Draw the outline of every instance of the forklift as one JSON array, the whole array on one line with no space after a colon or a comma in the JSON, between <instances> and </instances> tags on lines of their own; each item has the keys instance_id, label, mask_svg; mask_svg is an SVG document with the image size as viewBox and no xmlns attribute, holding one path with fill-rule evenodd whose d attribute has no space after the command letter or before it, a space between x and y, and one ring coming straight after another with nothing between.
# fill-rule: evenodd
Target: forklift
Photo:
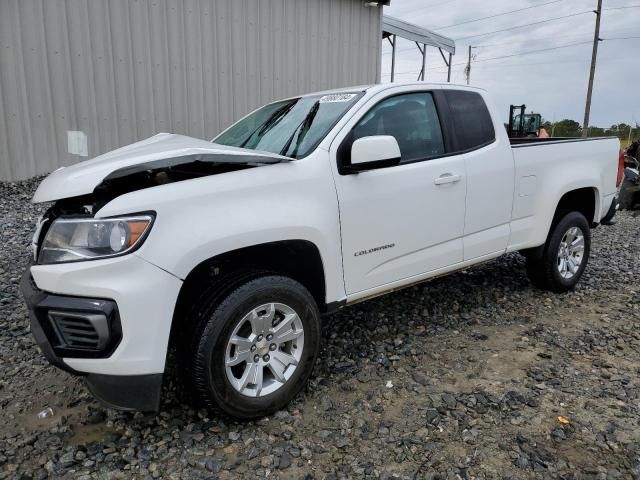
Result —
<instances>
[{"instance_id":1,"label":"forklift","mask_svg":"<svg viewBox=\"0 0 640 480\"><path fill-rule=\"evenodd\" d=\"M507 129L509 138L514 138L537 137L542 126L542 118L541 114L533 113L527 114L525 113L526 105L510 105L509 123Z\"/></svg>"}]
</instances>

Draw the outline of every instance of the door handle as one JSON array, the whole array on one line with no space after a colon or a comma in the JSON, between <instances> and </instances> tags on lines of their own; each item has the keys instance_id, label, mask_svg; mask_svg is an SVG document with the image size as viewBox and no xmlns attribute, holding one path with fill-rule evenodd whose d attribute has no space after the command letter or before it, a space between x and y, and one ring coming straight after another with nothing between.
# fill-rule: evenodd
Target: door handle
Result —
<instances>
[{"instance_id":1,"label":"door handle","mask_svg":"<svg viewBox=\"0 0 640 480\"><path fill-rule=\"evenodd\" d=\"M461 176L457 174L451 173L446 173L442 175L434 180L434 184L437 185L441 185L459 182L461 180Z\"/></svg>"}]
</instances>

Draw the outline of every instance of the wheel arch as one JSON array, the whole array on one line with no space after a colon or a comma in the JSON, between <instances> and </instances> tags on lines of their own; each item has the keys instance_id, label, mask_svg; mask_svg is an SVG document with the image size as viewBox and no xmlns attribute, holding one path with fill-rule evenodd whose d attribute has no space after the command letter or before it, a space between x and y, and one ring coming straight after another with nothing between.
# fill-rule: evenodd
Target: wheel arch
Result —
<instances>
[{"instance_id":1,"label":"wheel arch","mask_svg":"<svg viewBox=\"0 0 640 480\"><path fill-rule=\"evenodd\" d=\"M548 231L549 231L562 214L569 211L576 211L583 214L592 227L596 225L599 219L595 217L600 214L600 196L597 187L582 187L573 189L565 193L559 198L553 218Z\"/></svg>"},{"instance_id":2,"label":"wheel arch","mask_svg":"<svg viewBox=\"0 0 640 480\"><path fill-rule=\"evenodd\" d=\"M559 195L556 201L548 206L546 224L540 225L535 236L537 240L533 245L519 250L524 256L537 255L541 254L550 235L554 227L564 214L570 211L576 211L582 213L591 227L597 225L596 217L600 214L600 198L598 188L591 186L573 188Z\"/></svg>"},{"instance_id":3,"label":"wheel arch","mask_svg":"<svg viewBox=\"0 0 640 480\"><path fill-rule=\"evenodd\" d=\"M268 272L289 277L297 281L307 288L315 300L320 311L325 312L331 308L326 301L326 281L325 270L319 248L309 240L287 240L271 242L244 247L211 257L203 261L192 269L185 279L179 293L174 312L171 337L172 339L195 303L201 300L202 295L214 285L219 286L217 294L224 294L251 276L253 272Z\"/></svg>"}]
</instances>

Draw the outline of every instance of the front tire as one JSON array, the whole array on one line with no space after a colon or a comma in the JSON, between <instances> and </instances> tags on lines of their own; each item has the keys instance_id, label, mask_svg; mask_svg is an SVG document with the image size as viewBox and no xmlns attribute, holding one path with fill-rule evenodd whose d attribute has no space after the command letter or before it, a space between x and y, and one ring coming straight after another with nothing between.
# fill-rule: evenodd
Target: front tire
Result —
<instances>
[{"instance_id":1,"label":"front tire","mask_svg":"<svg viewBox=\"0 0 640 480\"><path fill-rule=\"evenodd\" d=\"M320 315L314 299L304 286L290 278L274 275L265 275L245 282L234 289L221 301L214 296L193 313L199 320L191 335L190 372L192 388L200 402L213 411L242 420L256 419L273 413L281 409L301 391L310 376L318 354L320 337Z\"/></svg>"},{"instance_id":2,"label":"front tire","mask_svg":"<svg viewBox=\"0 0 640 480\"><path fill-rule=\"evenodd\" d=\"M530 279L535 286L539 288L559 293L565 292L573 289L580 279L588 262L591 242L591 233L589 223L583 214L574 211L567 213L555 222L543 248L527 256L527 272Z\"/></svg>"}]
</instances>

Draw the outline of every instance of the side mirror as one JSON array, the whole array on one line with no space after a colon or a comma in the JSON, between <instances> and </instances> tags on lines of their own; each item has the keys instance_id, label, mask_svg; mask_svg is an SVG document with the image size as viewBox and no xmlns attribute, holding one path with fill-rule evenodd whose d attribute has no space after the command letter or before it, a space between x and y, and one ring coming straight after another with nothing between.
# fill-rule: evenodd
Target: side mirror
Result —
<instances>
[{"instance_id":1,"label":"side mirror","mask_svg":"<svg viewBox=\"0 0 640 480\"><path fill-rule=\"evenodd\" d=\"M401 152L397 140L392 136L371 136L360 138L353 143L351 149L351 165L346 169L351 173L355 173L368 170L393 166L400 164Z\"/></svg>"}]
</instances>

